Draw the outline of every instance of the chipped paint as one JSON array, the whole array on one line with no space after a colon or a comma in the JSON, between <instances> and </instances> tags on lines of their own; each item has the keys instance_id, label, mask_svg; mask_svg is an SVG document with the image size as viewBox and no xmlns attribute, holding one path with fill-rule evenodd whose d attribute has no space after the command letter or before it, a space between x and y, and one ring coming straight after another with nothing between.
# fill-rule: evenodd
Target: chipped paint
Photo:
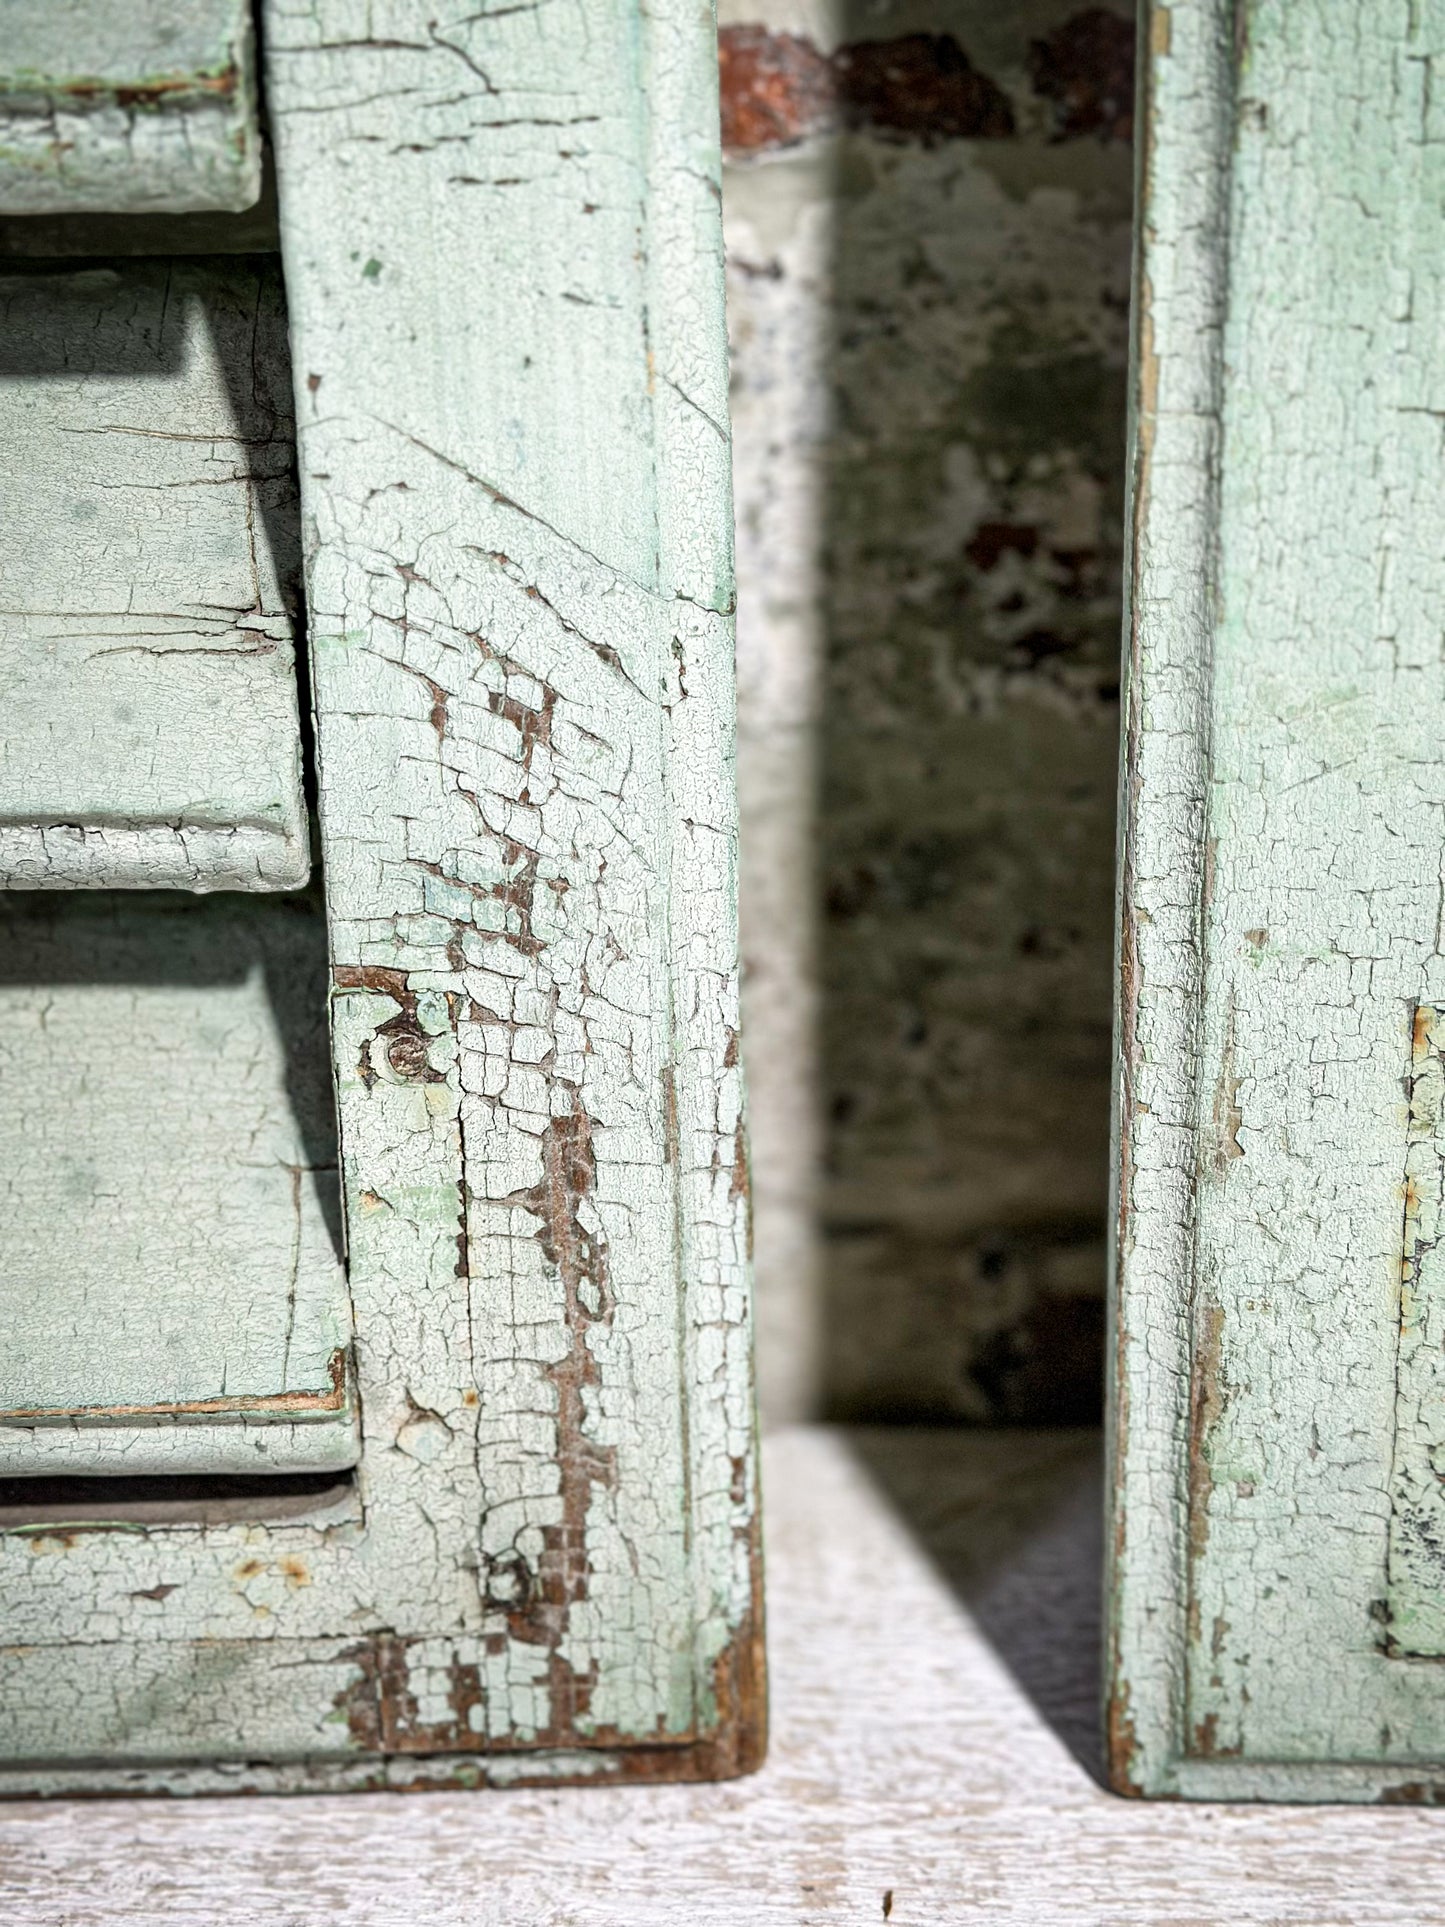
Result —
<instances>
[{"instance_id":1,"label":"chipped paint","mask_svg":"<svg viewBox=\"0 0 1445 1927\"><path fill-rule=\"evenodd\" d=\"M1407 1108L1401 1197L1403 1207L1398 1298L1394 1451L1390 1482L1391 1510L1385 1617L1387 1651L1400 1657L1445 1657L1445 1613L1439 1604L1445 1563L1445 1504L1440 1477L1445 1458L1445 1375L1439 1364L1443 1342L1438 1249L1445 1231L1445 1022L1436 1006L1420 1002L1411 1013L1408 1068L1402 1081Z\"/></svg>"},{"instance_id":2,"label":"chipped paint","mask_svg":"<svg viewBox=\"0 0 1445 1927\"><path fill-rule=\"evenodd\" d=\"M288 1418L303 1418L309 1414L332 1414L340 1411L346 1402L348 1353L337 1348L329 1360L329 1386L325 1389L283 1391L273 1394L152 1403L18 1408L0 1410L0 1424L57 1423L72 1421L88 1425L213 1416L276 1414Z\"/></svg>"},{"instance_id":3,"label":"chipped paint","mask_svg":"<svg viewBox=\"0 0 1445 1927\"><path fill-rule=\"evenodd\" d=\"M1417 12L1332 14L1260 0L1243 9L1221 0L1148 7L1136 343L1129 723L1123 787L1115 1435L1109 1691L1130 1722L1114 1729L1115 1773L1150 1794L1209 1798L1426 1800L1445 1744L1445 1675L1407 1656L1439 1653L1445 1407L1433 1269L1441 1184L1439 854L1445 792L1432 718L1445 691L1438 646L1437 382L1418 327L1435 307L1443 161L1420 88L1439 41ZM1283 315L1290 316L1289 380L1278 379Z\"/></svg>"},{"instance_id":4,"label":"chipped paint","mask_svg":"<svg viewBox=\"0 0 1445 1927\"><path fill-rule=\"evenodd\" d=\"M78 0L21 0L7 9L5 45L0 51L0 214L25 215L89 212L143 213L249 209L261 189L261 148L254 67L254 37L249 0L194 0L180 8L170 0L135 0L116 12Z\"/></svg>"},{"instance_id":5,"label":"chipped paint","mask_svg":"<svg viewBox=\"0 0 1445 1927\"><path fill-rule=\"evenodd\" d=\"M294 437L283 286L275 261L249 259L32 263L0 275L6 362L0 377L0 436L11 449L5 611L0 617L0 659L7 686L7 727L0 753L0 886L13 890L134 889L292 891L306 883L310 850L302 783L293 621L298 590Z\"/></svg>"},{"instance_id":6,"label":"chipped paint","mask_svg":"<svg viewBox=\"0 0 1445 1927\"><path fill-rule=\"evenodd\" d=\"M275 0L263 17L298 398L308 614L332 970L331 1003L361 1440L354 1509L335 1519L220 1520L103 1543L98 1533L5 1586L13 1645L0 1653L6 1706L41 1705L40 1674L63 1668L68 1716L6 1736L26 1765L9 1782L49 1787L77 1754L107 1762L87 1783L197 1790L223 1761L246 1787L308 1785L436 1785L696 1777L755 1765L763 1728L736 948L729 449L718 223L715 48L705 20L670 0L579 35L571 16L493 14L442 31L418 0L392 8L395 37L353 38L340 0L300 13ZM418 341L447 341L446 382ZM164 1609L132 1595L174 1583Z\"/></svg>"}]
</instances>

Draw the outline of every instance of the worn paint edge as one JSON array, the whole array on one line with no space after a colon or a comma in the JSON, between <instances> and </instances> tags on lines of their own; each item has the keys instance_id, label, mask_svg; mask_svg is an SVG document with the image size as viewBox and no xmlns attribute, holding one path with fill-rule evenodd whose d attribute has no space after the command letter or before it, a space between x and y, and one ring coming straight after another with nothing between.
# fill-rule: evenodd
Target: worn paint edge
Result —
<instances>
[{"instance_id":1,"label":"worn paint edge","mask_svg":"<svg viewBox=\"0 0 1445 1927\"><path fill-rule=\"evenodd\" d=\"M213 1417L228 1418L234 1415L269 1416L300 1421L331 1416L341 1411L348 1401L348 1350L338 1347L328 1361L329 1389L283 1391L277 1394L218 1397L186 1402L97 1406L16 1408L0 1411L0 1425L37 1425L74 1423L100 1426L146 1420Z\"/></svg>"},{"instance_id":2,"label":"worn paint edge","mask_svg":"<svg viewBox=\"0 0 1445 1927\"><path fill-rule=\"evenodd\" d=\"M254 1794L411 1793L718 1782L747 1776L762 1766L767 1747L768 1715L760 1516L755 1508L748 1541L752 1593L750 1610L712 1666L712 1690L717 1722L707 1730L675 1740L541 1747L520 1745L473 1752L417 1753L400 1751L215 1765L202 1762L152 1765L0 1767L0 1799L241 1796Z\"/></svg>"},{"instance_id":3,"label":"worn paint edge","mask_svg":"<svg viewBox=\"0 0 1445 1927\"><path fill-rule=\"evenodd\" d=\"M1112 1128L1108 1332L1104 1723L1109 1783L1122 1796L1198 1796L1184 1758L1190 1510L1189 1447L1195 1311L1194 1195L1201 1058L1197 1033L1208 862L1204 813L1209 764L1209 706L1223 326L1227 289L1228 190L1233 84L1233 0L1140 0L1128 482L1129 564L1125 571L1116 922L1115 1074ZM1169 587L1147 581L1157 570L1194 589L1187 603L1189 691L1188 769L1156 768L1144 727L1146 605ZM1149 1080L1137 1022L1155 960L1172 964L1175 987L1152 1003L1153 1063L1185 1067L1171 1095L1184 1116L1184 1150L1154 1176L1156 1191L1141 1214L1168 1246L1135 1257L1136 1139L1151 1107L1138 1088ZM1160 826L1195 883L1193 957L1179 984L1181 957L1138 898L1136 856L1142 829ZM1150 542L1151 484L1160 452L1198 466L1199 451L1187 444L1204 423L1208 480L1193 517L1171 516L1167 544ZM1194 117L1208 128L1214 166L1200 171L1197 148L1182 140L1161 150L1157 124L1163 113ZM1206 326L1195 313L1170 337L1171 302L1154 305L1165 275L1205 290ZM1164 381L1194 404L1181 425L1171 423Z\"/></svg>"}]
</instances>

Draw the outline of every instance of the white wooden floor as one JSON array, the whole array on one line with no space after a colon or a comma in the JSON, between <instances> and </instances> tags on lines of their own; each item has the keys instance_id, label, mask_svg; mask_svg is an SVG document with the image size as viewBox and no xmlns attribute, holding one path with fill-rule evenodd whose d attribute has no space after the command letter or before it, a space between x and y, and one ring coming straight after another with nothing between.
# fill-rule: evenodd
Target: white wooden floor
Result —
<instances>
[{"instance_id":1,"label":"white wooden floor","mask_svg":"<svg viewBox=\"0 0 1445 1927\"><path fill-rule=\"evenodd\" d=\"M0 1809L0 1917L8 1926L257 1921L268 1927L450 1927L647 1927L797 1927L880 1922L907 1927L979 1922L1002 1927L1367 1927L1445 1922L1445 1811L1147 1807L1113 1799L1090 1774L1097 1639L1097 1465L1095 1441L1085 1434L834 1433L813 1429L776 1435L767 1454L774 1741L768 1767L751 1780L715 1787L305 1799L19 1805Z\"/></svg>"}]
</instances>

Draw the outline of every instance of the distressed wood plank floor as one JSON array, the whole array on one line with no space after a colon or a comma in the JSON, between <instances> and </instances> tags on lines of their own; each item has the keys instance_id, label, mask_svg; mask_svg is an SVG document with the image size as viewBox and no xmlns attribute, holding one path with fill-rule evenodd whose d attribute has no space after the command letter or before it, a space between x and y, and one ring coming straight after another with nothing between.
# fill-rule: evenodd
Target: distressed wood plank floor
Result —
<instances>
[{"instance_id":1,"label":"distressed wood plank floor","mask_svg":"<svg viewBox=\"0 0 1445 1927\"><path fill-rule=\"evenodd\" d=\"M891 1893L890 1927L986 1922L992 1927L1418 1927L1445 1920L1445 1811L1147 1806L1115 1800L1096 1783L1093 1707L1097 1661L1098 1467L1092 1434L797 1431L775 1435L766 1452L774 1742L760 1775L723 1786L419 1796L35 1805L0 1808L0 1918L27 1927L265 1919L269 1927L451 1927L638 1927L745 1927L881 1922Z\"/></svg>"}]
</instances>

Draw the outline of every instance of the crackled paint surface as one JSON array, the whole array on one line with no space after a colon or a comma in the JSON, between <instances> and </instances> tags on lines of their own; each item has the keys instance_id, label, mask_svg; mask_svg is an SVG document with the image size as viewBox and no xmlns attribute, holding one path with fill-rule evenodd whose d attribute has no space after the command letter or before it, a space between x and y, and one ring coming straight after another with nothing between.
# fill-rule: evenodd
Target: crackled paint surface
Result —
<instances>
[{"instance_id":1,"label":"crackled paint surface","mask_svg":"<svg viewBox=\"0 0 1445 1927\"><path fill-rule=\"evenodd\" d=\"M440 20L416 0L300 7L273 0L265 21L294 356L341 1134L363 1447L356 1484L303 1521L12 1533L4 1541L6 1744L27 1787L278 1787L709 1775L746 1768L762 1747L761 1656L746 1253L747 1170L739 1067L732 782L732 592L714 45L707 16L621 0Z\"/></svg>"},{"instance_id":2,"label":"crackled paint surface","mask_svg":"<svg viewBox=\"0 0 1445 1927\"><path fill-rule=\"evenodd\" d=\"M0 57L0 212L22 216L91 209L127 213L249 207L260 193L261 146L257 113L250 0L55 0L7 0Z\"/></svg>"},{"instance_id":3,"label":"crackled paint surface","mask_svg":"<svg viewBox=\"0 0 1445 1927\"><path fill-rule=\"evenodd\" d=\"M1116 1782L1133 1792L1438 1800L1445 1741L1445 1680L1407 1654L1432 1651L1441 1569L1433 1462L1445 1439L1434 1383L1435 1025L1442 994L1441 900L1445 773L1441 760L1438 291L1445 156L1437 135L1441 23L1406 5L1189 4L1151 8L1139 283L1123 921L1111 1748Z\"/></svg>"},{"instance_id":4,"label":"crackled paint surface","mask_svg":"<svg viewBox=\"0 0 1445 1927\"><path fill-rule=\"evenodd\" d=\"M1441 1584L1445 1552L1445 1335L1438 1250L1445 1227L1445 1039L1442 1011L1423 1003L1413 1012L1409 1071L1405 1086L1410 1111L1404 1169L1404 1235L1401 1271L1395 1450L1392 1471L1387 1606L1391 1645L1403 1654L1438 1657L1445 1653L1445 1590Z\"/></svg>"},{"instance_id":5,"label":"crackled paint surface","mask_svg":"<svg viewBox=\"0 0 1445 1927\"><path fill-rule=\"evenodd\" d=\"M145 259L64 268L36 263L0 275L0 433L6 452L6 606L0 614L0 663L7 689L6 728L0 750L0 886L11 889L78 888L292 890L307 880L309 840L302 789L293 634L299 570L293 412L281 280L276 260L255 256L220 262Z\"/></svg>"},{"instance_id":6,"label":"crackled paint surface","mask_svg":"<svg viewBox=\"0 0 1445 1927\"><path fill-rule=\"evenodd\" d=\"M1057 1422L1098 1412L1103 1338L1119 592L1131 203L1133 7L933 0L888 4L728 0L721 39L739 539L740 785L743 805L745 1010L757 1176L760 1374L765 1418L833 1412Z\"/></svg>"},{"instance_id":7,"label":"crackled paint surface","mask_svg":"<svg viewBox=\"0 0 1445 1927\"><path fill-rule=\"evenodd\" d=\"M0 1476L286 1472L348 1465L356 1456L346 1360L351 1334L337 1202L334 1107L325 1063L325 922L315 897L120 897L26 892L0 895L0 1130L5 1264L0 1273Z\"/></svg>"}]
</instances>

